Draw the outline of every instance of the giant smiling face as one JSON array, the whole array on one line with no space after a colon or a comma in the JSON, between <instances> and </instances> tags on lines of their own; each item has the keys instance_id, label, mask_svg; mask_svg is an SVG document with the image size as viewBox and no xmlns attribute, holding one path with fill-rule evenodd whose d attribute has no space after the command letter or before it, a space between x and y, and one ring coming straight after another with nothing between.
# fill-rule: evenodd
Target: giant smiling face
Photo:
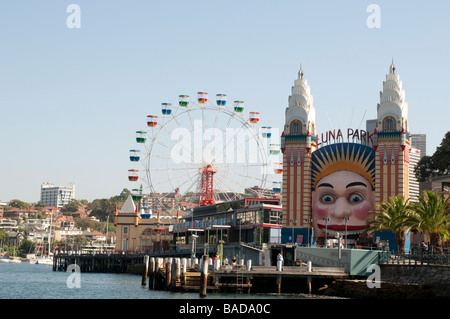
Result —
<instances>
[{"instance_id":1,"label":"giant smiling face","mask_svg":"<svg viewBox=\"0 0 450 319\"><path fill-rule=\"evenodd\" d=\"M347 228L347 234L360 233L367 227L366 222L370 214L374 207L374 192L371 185L367 179L356 173L351 171L337 171L322 178L318 181L315 189L312 193L312 208L314 232L314 242L325 229L330 233L339 232L343 233ZM348 216L347 223L344 218ZM325 221L326 217L329 220Z\"/></svg>"}]
</instances>

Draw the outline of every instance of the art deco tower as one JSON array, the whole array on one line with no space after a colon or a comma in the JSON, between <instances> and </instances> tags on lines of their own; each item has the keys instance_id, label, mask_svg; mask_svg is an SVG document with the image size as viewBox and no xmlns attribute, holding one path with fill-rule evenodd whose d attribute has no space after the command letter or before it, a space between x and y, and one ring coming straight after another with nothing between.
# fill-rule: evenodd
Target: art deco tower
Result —
<instances>
[{"instance_id":1,"label":"art deco tower","mask_svg":"<svg viewBox=\"0 0 450 319\"><path fill-rule=\"evenodd\" d=\"M316 138L315 115L315 109L313 105L313 98L310 87L304 77L303 69L298 72L298 79L294 81L294 85L292 88L292 93L289 97L288 104L285 114L285 125L281 137L281 149L283 153L283 182L282 186L283 204L283 227L306 227L310 224L304 220L311 217L311 154L317 147ZM292 224L291 220L296 220Z\"/></svg>"},{"instance_id":2,"label":"art deco tower","mask_svg":"<svg viewBox=\"0 0 450 319\"><path fill-rule=\"evenodd\" d=\"M402 195L407 199L409 196L409 154L411 150L411 139L409 131L407 115L408 111L408 106L405 100L405 92L402 86L402 82L396 72L395 65L392 63L383 85L383 89L380 93L380 102L377 107L377 121L374 145L376 152L376 182L375 186L376 194L375 205L379 204L384 201L387 201L391 196Z\"/></svg>"}]
</instances>

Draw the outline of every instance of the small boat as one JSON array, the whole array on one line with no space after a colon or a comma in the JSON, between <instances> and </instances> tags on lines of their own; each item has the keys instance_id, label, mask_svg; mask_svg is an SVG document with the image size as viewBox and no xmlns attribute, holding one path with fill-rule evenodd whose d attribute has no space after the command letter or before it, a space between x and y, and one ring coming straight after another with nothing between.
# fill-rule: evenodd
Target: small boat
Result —
<instances>
[{"instance_id":1,"label":"small boat","mask_svg":"<svg viewBox=\"0 0 450 319\"><path fill-rule=\"evenodd\" d=\"M9 263L10 261L10 259L5 257L1 257L0 259L0 263Z\"/></svg>"},{"instance_id":2,"label":"small boat","mask_svg":"<svg viewBox=\"0 0 450 319\"><path fill-rule=\"evenodd\" d=\"M40 258L37 260L37 264L52 265L53 265L53 259L49 257L43 257L45 258Z\"/></svg>"},{"instance_id":3,"label":"small boat","mask_svg":"<svg viewBox=\"0 0 450 319\"><path fill-rule=\"evenodd\" d=\"M10 258L9 263L21 263L21 260L19 259L11 259Z\"/></svg>"}]
</instances>

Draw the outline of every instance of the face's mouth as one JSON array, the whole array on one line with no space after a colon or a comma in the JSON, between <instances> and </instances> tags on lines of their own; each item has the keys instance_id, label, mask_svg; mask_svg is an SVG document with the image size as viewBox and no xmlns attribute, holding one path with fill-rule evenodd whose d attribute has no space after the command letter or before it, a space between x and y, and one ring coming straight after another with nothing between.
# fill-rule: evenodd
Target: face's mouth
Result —
<instances>
[{"instance_id":1,"label":"face's mouth","mask_svg":"<svg viewBox=\"0 0 450 319\"><path fill-rule=\"evenodd\" d=\"M334 224L328 225L326 227L322 224L318 224L319 229L327 229L327 231L332 231L343 232L347 229L348 232L361 231L365 230L368 226L366 225L355 226L353 225L347 225L347 227L344 225L332 225Z\"/></svg>"}]
</instances>

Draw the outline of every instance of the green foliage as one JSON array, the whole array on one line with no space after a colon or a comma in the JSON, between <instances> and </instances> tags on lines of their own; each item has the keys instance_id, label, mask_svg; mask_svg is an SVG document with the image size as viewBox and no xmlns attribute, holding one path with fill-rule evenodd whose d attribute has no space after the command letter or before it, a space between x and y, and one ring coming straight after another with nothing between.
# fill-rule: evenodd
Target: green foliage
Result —
<instances>
[{"instance_id":1,"label":"green foliage","mask_svg":"<svg viewBox=\"0 0 450 319\"><path fill-rule=\"evenodd\" d=\"M400 253L404 253L405 239L405 232L409 232L412 228L414 219L413 218L411 207L408 200L405 200L403 196L395 196L390 198L388 202L384 202L374 208L377 210L372 213L374 217L368 220L369 228L368 232L373 233L376 231L392 231L395 235L396 240Z\"/></svg>"},{"instance_id":2,"label":"green foliage","mask_svg":"<svg viewBox=\"0 0 450 319\"><path fill-rule=\"evenodd\" d=\"M450 224L450 197L446 198L442 192L438 194L430 191L425 191L423 195L418 198L419 202L413 205L415 215L414 216L414 227L420 232L427 234L429 236L431 245L438 253L442 248L442 240L447 241L450 236L449 230Z\"/></svg>"},{"instance_id":3,"label":"green foliage","mask_svg":"<svg viewBox=\"0 0 450 319\"><path fill-rule=\"evenodd\" d=\"M22 201L17 199L10 200L9 207L23 209L27 209L31 206L30 205Z\"/></svg>"},{"instance_id":4,"label":"green foliage","mask_svg":"<svg viewBox=\"0 0 450 319\"><path fill-rule=\"evenodd\" d=\"M60 210L64 213L70 213L77 212L79 208L81 205L80 201L79 201L75 199L71 199L67 205Z\"/></svg>"},{"instance_id":5,"label":"green foliage","mask_svg":"<svg viewBox=\"0 0 450 319\"><path fill-rule=\"evenodd\" d=\"M131 193L128 189L124 188L120 195L112 197L108 199L96 199L89 204L88 207L91 211L92 209L91 215L96 217L102 221L106 221L107 217L110 216L110 220L112 220L112 217L115 211L116 207L120 207Z\"/></svg>"},{"instance_id":6,"label":"green foliage","mask_svg":"<svg viewBox=\"0 0 450 319\"><path fill-rule=\"evenodd\" d=\"M34 253L35 251L36 244L31 241L27 239L24 239L21 243L18 249L21 257L25 257L27 253Z\"/></svg>"},{"instance_id":7,"label":"green foliage","mask_svg":"<svg viewBox=\"0 0 450 319\"><path fill-rule=\"evenodd\" d=\"M450 173L450 131L447 132L440 145L432 156L425 156L421 158L414 170L415 175L419 182L424 182L434 177L438 176L449 175Z\"/></svg>"}]
</instances>

